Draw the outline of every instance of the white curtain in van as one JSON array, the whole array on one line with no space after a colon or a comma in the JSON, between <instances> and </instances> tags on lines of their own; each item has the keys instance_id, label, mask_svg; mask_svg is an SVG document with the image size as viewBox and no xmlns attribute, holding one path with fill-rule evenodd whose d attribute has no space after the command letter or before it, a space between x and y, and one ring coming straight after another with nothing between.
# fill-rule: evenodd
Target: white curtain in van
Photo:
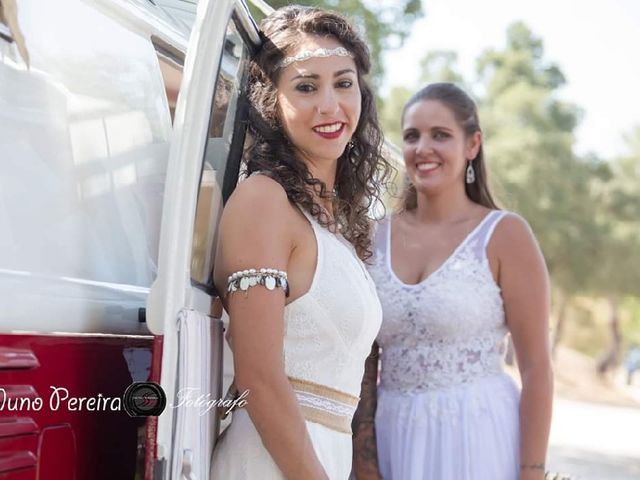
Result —
<instances>
[{"instance_id":1,"label":"white curtain in van","mask_svg":"<svg viewBox=\"0 0 640 480\"><path fill-rule=\"evenodd\" d=\"M173 433L172 452L171 479L201 480L208 479L216 424L216 414L215 403L222 395L220 383L221 373L222 324L220 320L214 319L197 311L184 309L179 314L177 322L178 342L178 363L176 385L176 397L173 402L168 402L169 408L175 408L175 429Z\"/></svg>"}]
</instances>

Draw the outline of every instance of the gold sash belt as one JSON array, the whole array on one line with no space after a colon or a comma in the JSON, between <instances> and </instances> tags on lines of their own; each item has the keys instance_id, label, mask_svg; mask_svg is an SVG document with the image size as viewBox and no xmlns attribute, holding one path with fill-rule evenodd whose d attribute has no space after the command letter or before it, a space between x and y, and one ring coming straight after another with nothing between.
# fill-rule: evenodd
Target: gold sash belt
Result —
<instances>
[{"instance_id":1,"label":"gold sash belt","mask_svg":"<svg viewBox=\"0 0 640 480\"><path fill-rule=\"evenodd\" d=\"M359 401L358 397L351 395L329 387L304 380L288 377L295 393L305 419L314 423L318 423L336 431L344 433L351 434L351 422Z\"/></svg>"},{"instance_id":2,"label":"gold sash belt","mask_svg":"<svg viewBox=\"0 0 640 480\"><path fill-rule=\"evenodd\" d=\"M320 424L339 432L351 434L351 422L359 401L358 397L340 391L330 387L299 379L288 377L302 411L304 418L308 421ZM225 399L231 400L238 397L238 392L233 382ZM221 420L225 418L227 413L234 408L243 408L239 405L229 409L219 407Z\"/></svg>"}]
</instances>

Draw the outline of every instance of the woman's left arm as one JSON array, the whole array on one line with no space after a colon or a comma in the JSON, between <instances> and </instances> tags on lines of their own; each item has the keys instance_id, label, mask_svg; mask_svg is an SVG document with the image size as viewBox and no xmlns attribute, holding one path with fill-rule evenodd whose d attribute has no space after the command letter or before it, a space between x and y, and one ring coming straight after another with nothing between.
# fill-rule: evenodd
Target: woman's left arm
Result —
<instances>
[{"instance_id":1,"label":"woman's left arm","mask_svg":"<svg viewBox=\"0 0 640 480\"><path fill-rule=\"evenodd\" d=\"M489 256L498 259L498 282L501 287L507 324L513 340L522 384L520 408L520 480L543 480L545 472L545 464L552 413L553 381L549 340L549 279L544 259L536 240L528 224L519 216L510 214L497 225L494 237L489 246Z\"/></svg>"}]
</instances>

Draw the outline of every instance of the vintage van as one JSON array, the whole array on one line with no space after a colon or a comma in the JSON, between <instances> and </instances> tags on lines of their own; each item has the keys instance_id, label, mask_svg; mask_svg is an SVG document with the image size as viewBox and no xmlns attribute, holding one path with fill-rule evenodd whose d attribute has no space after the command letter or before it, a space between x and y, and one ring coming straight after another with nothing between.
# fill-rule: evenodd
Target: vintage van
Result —
<instances>
[{"instance_id":1,"label":"vintage van","mask_svg":"<svg viewBox=\"0 0 640 480\"><path fill-rule=\"evenodd\" d=\"M176 392L184 386L199 390L213 398L221 397L221 314L211 276L217 223L222 205L236 185L244 137L244 90L247 59L260 42L255 24L242 0L149 0L1 0L0 15L0 479L151 479L206 478L216 423L211 409L193 408L193 403L177 401ZM159 381L167 394L167 406L160 417L130 417L123 409L122 394L131 383Z\"/></svg>"},{"instance_id":2,"label":"vintage van","mask_svg":"<svg viewBox=\"0 0 640 480\"><path fill-rule=\"evenodd\" d=\"M210 453L220 425L210 402L223 397L223 313L211 277L217 226L222 206L236 186L245 137L246 100L244 96L248 58L260 43L257 29L244 0L0 0L0 479L63 479L208 479ZM123 394L134 382L158 381L166 395L166 406L160 417L130 417L125 411ZM251 1L268 13L269 7L260 0Z\"/></svg>"}]
</instances>

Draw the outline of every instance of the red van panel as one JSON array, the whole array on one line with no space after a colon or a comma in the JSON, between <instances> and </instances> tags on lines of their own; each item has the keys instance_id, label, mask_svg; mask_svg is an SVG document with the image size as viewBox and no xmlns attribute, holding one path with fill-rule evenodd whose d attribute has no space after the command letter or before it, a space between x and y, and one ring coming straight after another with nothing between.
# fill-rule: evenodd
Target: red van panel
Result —
<instances>
[{"instance_id":1,"label":"red van panel","mask_svg":"<svg viewBox=\"0 0 640 480\"><path fill-rule=\"evenodd\" d=\"M87 479L132 480L144 470L145 419L129 417L122 404L122 396L125 390L134 380L145 381L151 378L151 360L153 336L91 335L30 335L0 334L0 479L21 480L25 479L52 480L56 479L81 480Z\"/></svg>"}]
</instances>

